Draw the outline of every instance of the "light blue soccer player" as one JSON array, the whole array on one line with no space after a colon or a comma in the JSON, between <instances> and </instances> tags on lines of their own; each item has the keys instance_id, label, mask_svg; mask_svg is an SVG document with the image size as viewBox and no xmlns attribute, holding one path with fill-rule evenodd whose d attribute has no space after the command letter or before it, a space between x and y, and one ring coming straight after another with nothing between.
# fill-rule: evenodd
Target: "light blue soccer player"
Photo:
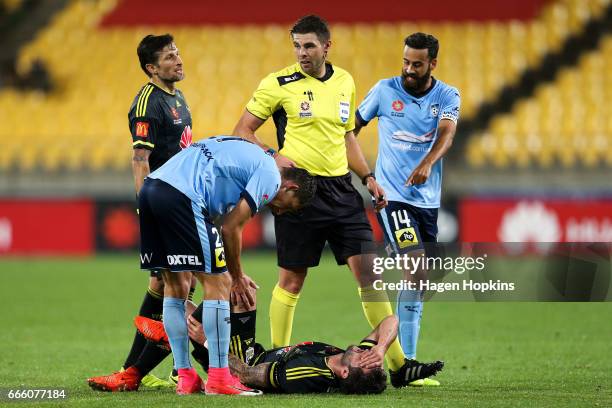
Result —
<instances>
[{"instance_id":1,"label":"light blue soccer player","mask_svg":"<svg viewBox=\"0 0 612 408\"><path fill-rule=\"evenodd\" d=\"M220 136L198 141L174 156L161 167L147 177L139 195L139 207L141 231L141 269L161 270L164 281L163 323L168 336L179 378L177 389L178 394L198 393L205 390L206 394L257 395L261 393L243 385L229 373L228 356L230 337L230 295L235 304L253 305L254 301L248 288L257 286L243 271L240 260L242 230L247 221L266 204L276 214L301 208L312 199L316 186L314 178L303 169L285 168L279 171L274 160L259 147L241 138ZM189 290L192 272L204 287L203 314L203 326L208 340L209 362L208 380L205 386L190 362L188 336L184 304ZM221 228L217 229L212 220L224 217Z\"/></svg>"},{"instance_id":2,"label":"light blue soccer player","mask_svg":"<svg viewBox=\"0 0 612 408\"><path fill-rule=\"evenodd\" d=\"M378 219L384 231L386 244L390 253L399 254L410 252L414 255L421 255L425 249L423 243L437 242L437 217L440 204L442 173L442 158L452 144L459 115L460 99L458 90L431 76L432 70L436 67L439 42L434 36L418 32L405 38L402 75L381 80L370 90L356 112L357 120L355 134L373 118L378 117L379 148L375 174L386 193L389 205L378 214ZM400 322L399 337L406 359L415 359L423 305L421 291L404 290L398 293L397 312ZM410 385L440 385L436 380L417 381ZM417 279L423 279L425 271L418 271Z\"/></svg>"}]
</instances>

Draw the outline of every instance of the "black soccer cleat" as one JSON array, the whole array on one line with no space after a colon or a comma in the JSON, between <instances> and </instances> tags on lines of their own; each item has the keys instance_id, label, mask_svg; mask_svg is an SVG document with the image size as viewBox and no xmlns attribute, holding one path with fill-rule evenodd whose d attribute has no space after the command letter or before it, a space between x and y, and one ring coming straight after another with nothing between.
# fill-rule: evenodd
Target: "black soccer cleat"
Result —
<instances>
[{"instance_id":1,"label":"black soccer cleat","mask_svg":"<svg viewBox=\"0 0 612 408\"><path fill-rule=\"evenodd\" d=\"M404 365L396 372L389 370L391 383L395 388L407 387L411 382L433 376L444 368L444 361L437 361L429 363L422 363L413 359L405 359Z\"/></svg>"}]
</instances>

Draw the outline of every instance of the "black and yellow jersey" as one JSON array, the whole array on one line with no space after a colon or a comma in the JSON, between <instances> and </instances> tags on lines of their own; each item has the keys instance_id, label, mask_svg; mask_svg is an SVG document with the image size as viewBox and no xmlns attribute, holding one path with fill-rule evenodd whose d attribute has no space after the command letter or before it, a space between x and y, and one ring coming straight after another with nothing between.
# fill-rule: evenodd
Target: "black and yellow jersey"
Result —
<instances>
[{"instance_id":1,"label":"black and yellow jersey","mask_svg":"<svg viewBox=\"0 0 612 408\"><path fill-rule=\"evenodd\" d=\"M327 363L328 357L346 352L344 350L326 343L314 342L307 342L292 346L273 349L262 353L253 361L252 365L264 363L272 363L269 372L269 379L272 387L271 391L282 393L324 393L337 391L339 387L339 381ZM358 347L368 349L376 345L375 341L364 339Z\"/></svg>"},{"instance_id":2,"label":"black and yellow jersey","mask_svg":"<svg viewBox=\"0 0 612 408\"><path fill-rule=\"evenodd\" d=\"M349 171L345 145L345 134L355 128L355 85L352 76L346 71L330 64L326 64L326 74L318 79L310 76L301 70L300 65L297 63L269 75L263 79L246 108L250 113L264 120L272 116L276 126L280 153L294 161L298 167L303 168L316 175L332 177L344 175Z\"/></svg>"},{"instance_id":3,"label":"black and yellow jersey","mask_svg":"<svg viewBox=\"0 0 612 408\"><path fill-rule=\"evenodd\" d=\"M133 148L143 148L151 151L149 158L149 164L151 172L163 165L167 160L184 148L192 143L192 120L190 111L182 92L176 88L174 95L149 82L137 94L130 108L128 116L130 130L133 142Z\"/></svg>"}]
</instances>

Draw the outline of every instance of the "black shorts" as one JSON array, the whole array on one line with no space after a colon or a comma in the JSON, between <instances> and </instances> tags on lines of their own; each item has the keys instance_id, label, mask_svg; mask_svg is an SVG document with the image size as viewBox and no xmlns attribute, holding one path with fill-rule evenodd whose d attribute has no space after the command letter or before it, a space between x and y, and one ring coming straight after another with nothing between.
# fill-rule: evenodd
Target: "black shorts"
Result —
<instances>
[{"instance_id":1,"label":"black shorts","mask_svg":"<svg viewBox=\"0 0 612 408\"><path fill-rule=\"evenodd\" d=\"M366 215L362 197L351 183L351 176L349 174L338 177L317 177L317 190L311 205L304 208L298 213L287 213L275 217L275 227L278 262L279 267L289 268L318 266L321 254L327 240L338 264L343 265L350 256L373 252L373 233Z\"/></svg>"},{"instance_id":2,"label":"black shorts","mask_svg":"<svg viewBox=\"0 0 612 408\"><path fill-rule=\"evenodd\" d=\"M388 254L400 254L419 249L424 249L426 243L436 243L438 230L437 225L438 208L419 208L406 203L395 201L389 201L388 206L382 210L376 215L384 233L385 242Z\"/></svg>"},{"instance_id":3,"label":"black shorts","mask_svg":"<svg viewBox=\"0 0 612 408\"><path fill-rule=\"evenodd\" d=\"M206 214L205 210L194 203L186 196L170 185L160 180L147 178L139 194L139 208L141 248L140 253L141 269L152 270L166 269L177 272L186 271L213 273L213 274L227 272L222 239L220 233Z\"/></svg>"}]
</instances>

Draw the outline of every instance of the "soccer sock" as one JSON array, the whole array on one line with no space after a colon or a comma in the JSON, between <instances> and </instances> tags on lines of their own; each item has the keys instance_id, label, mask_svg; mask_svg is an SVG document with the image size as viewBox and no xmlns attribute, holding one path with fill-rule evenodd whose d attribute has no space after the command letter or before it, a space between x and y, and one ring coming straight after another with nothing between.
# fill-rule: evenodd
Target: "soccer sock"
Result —
<instances>
[{"instance_id":1,"label":"soccer sock","mask_svg":"<svg viewBox=\"0 0 612 408\"><path fill-rule=\"evenodd\" d=\"M196 289L195 287L190 287L190 289L188 295L187 300L192 301L193 299L194 294Z\"/></svg>"},{"instance_id":2,"label":"soccer sock","mask_svg":"<svg viewBox=\"0 0 612 408\"><path fill-rule=\"evenodd\" d=\"M256 311L255 310L241 313L231 313L230 317L231 321L230 353L245 361L247 360L247 349L243 348L243 344L254 345L255 341ZM249 337L252 333L253 337Z\"/></svg>"},{"instance_id":3,"label":"soccer sock","mask_svg":"<svg viewBox=\"0 0 612 408\"><path fill-rule=\"evenodd\" d=\"M299 294L293 294L283 289L277 284L273 289L269 312L271 333L272 348L280 347L289 345L292 331L292 326L295 308L299 298Z\"/></svg>"},{"instance_id":4,"label":"soccer sock","mask_svg":"<svg viewBox=\"0 0 612 408\"><path fill-rule=\"evenodd\" d=\"M401 290L398 295L396 313L399 319L399 333L398 337L405 356L407 359L415 359L420 326L420 318L423 304L422 299L422 292L414 290Z\"/></svg>"},{"instance_id":5,"label":"soccer sock","mask_svg":"<svg viewBox=\"0 0 612 408\"><path fill-rule=\"evenodd\" d=\"M148 288L140 308L139 315L145 317L160 321L163 307L163 294L158 293L150 288ZM124 363L123 367L126 369L136 363L143 351L148 341L136 330L131 349Z\"/></svg>"},{"instance_id":6,"label":"soccer sock","mask_svg":"<svg viewBox=\"0 0 612 408\"><path fill-rule=\"evenodd\" d=\"M151 371L157 366L171 353L169 350L165 349L154 343L147 341L147 342L141 354L137 360L134 364L143 377Z\"/></svg>"},{"instance_id":7,"label":"soccer sock","mask_svg":"<svg viewBox=\"0 0 612 408\"><path fill-rule=\"evenodd\" d=\"M203 302L201 302L196 309L192 312L191 316L196 320L201 323L202 323L203 319Z\"/></svg>"},{"instance_id":8,"label":"soccer sock","mask_svg":"<svg viewBox=\"0 0 612 408\"><path fill-rule=\"evenodd\" d=\"M202 345L190 339L191 343L193 347L192 355L197 362L201 365L204 371L208 372L209 366L209 356L208 349ZM202 324L203 304L204 303L200 303L196 309L192 312L191 316L196 320Z\"/></svg>"},{"instance_id":9,"label":"soccer sock","mask_svg":"<svg viewBox=\"0 0 612 408\"><path fill-rule=\"evenodd\" d=\"M230 310L229 301L219 300L203 300L203 322L204 332L207 338L209 355L209 374L212 368L228 368L228 354L231 328L230 321Z\"/></svg>"},{"instance_id":10,"label":"soccer sock","mask_svg":"<svg viewBox=\"0 0 612 408\"><path fill-rule=\"evenodd\" d=\"M369 323L372 328L376 327L384 318L393 314L386 292L376 290L371 287L358 288L358 290L362 303L364 313ZM393 371L397 371L404 365L404 355L397 338L391 345L386 354L386 358L389 368Z\"/></svg>"},{"instance_id":11,"label":"soccer sock","mask_svg":"<svg viewBox=\"0 0 612 408\"><path fill-rule=\"evenodd\" d=\"M185 318L185 312L184 299L165 297L163 303L163 322L169 341L174 359L174 368L178 369L187 368L191 368L189 357L189 345L187 324Z\"/></svg>"}]
</instances>

